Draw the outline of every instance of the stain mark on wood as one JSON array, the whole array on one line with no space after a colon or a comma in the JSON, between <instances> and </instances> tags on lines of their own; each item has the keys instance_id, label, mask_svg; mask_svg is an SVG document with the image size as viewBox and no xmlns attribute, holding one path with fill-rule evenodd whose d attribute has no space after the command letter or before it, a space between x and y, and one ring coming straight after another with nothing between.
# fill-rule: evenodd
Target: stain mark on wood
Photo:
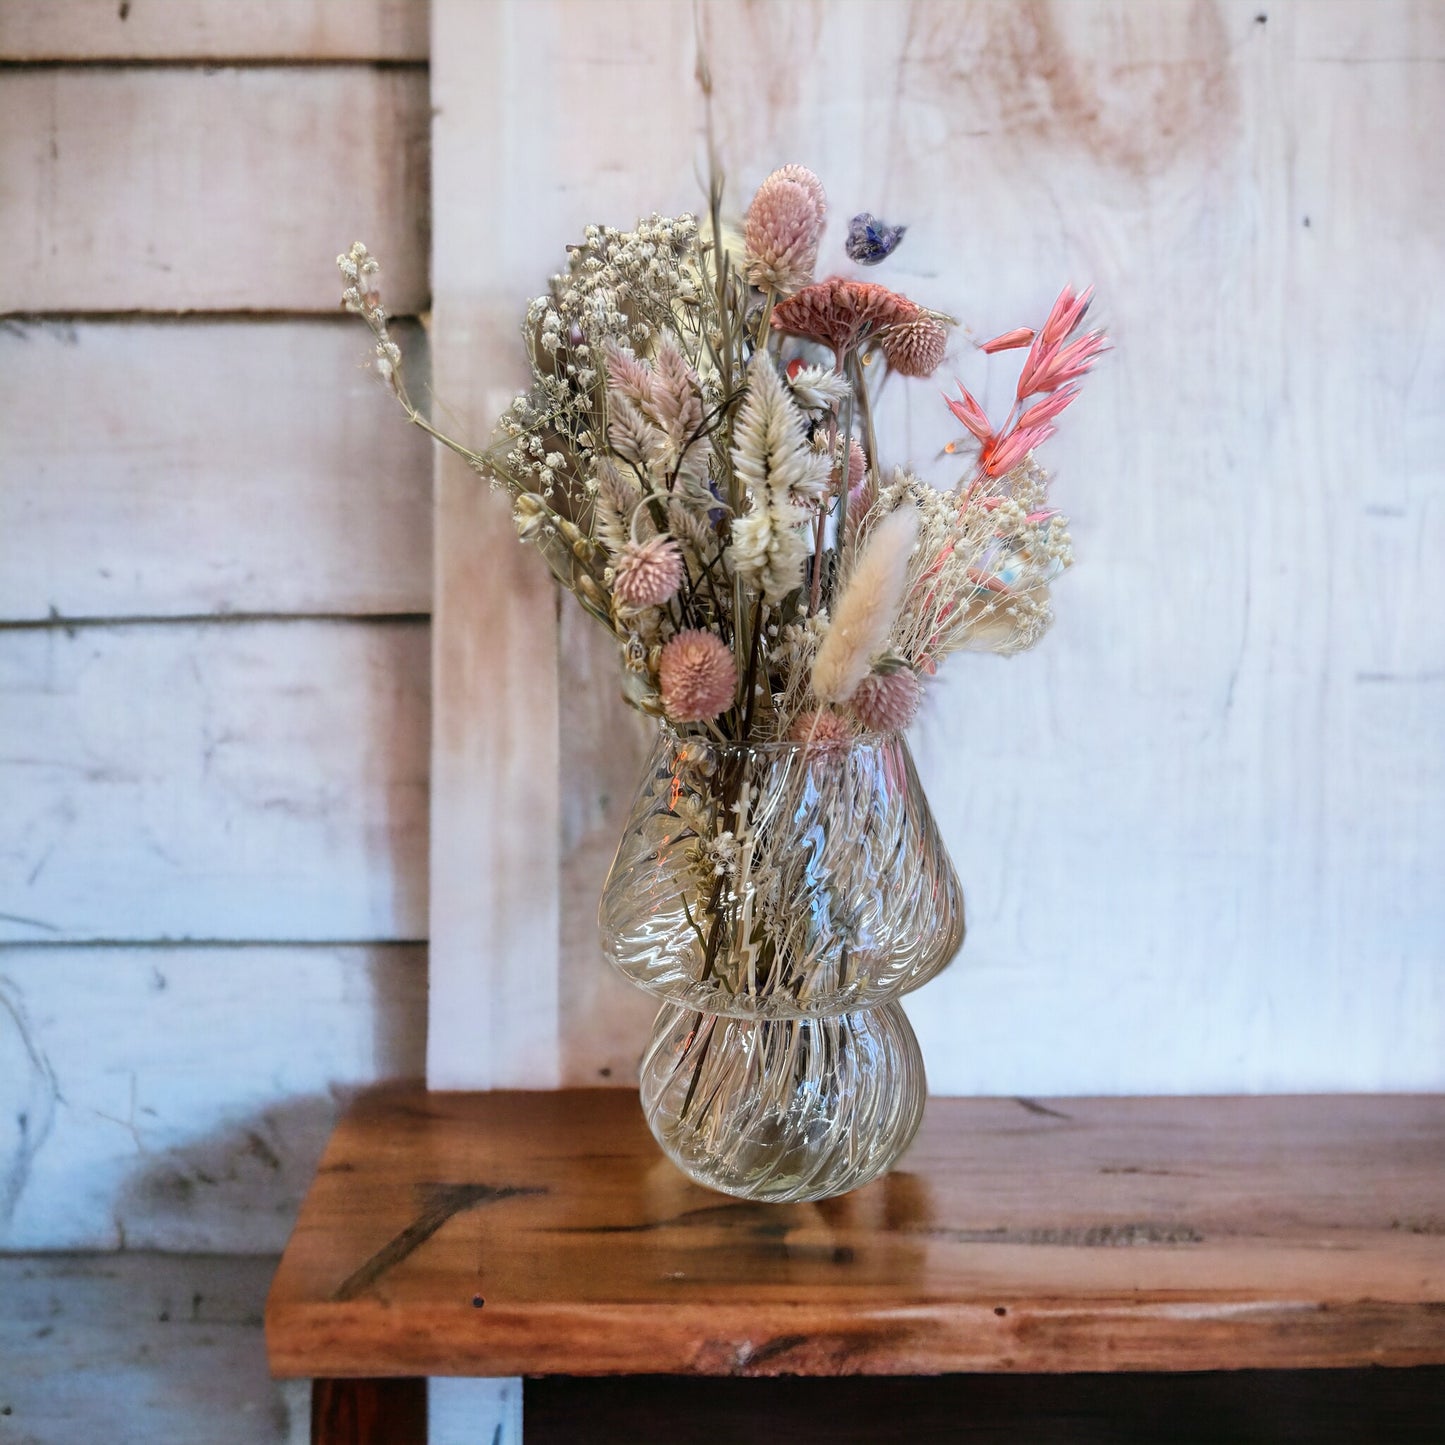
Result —
<instances>
[{"instance_id":1,"label":"stain mark on wood","mask_svg":"<svg viewBox=\"0 0 1445 1445\"><path fill-rule=\"evenodd\" d=\"M424 1204L416 1218L337 1286L329 1298L336 1303L351 1300L370 1287L427 1241L454 1216L482 1205L515 1197L544 1195L547 1191L540 1187L442 1183L422 1186Z\"/></svg>"},{"instance_id":2,"label":"stain mark on wood","mask_svg":"<svg viewBox=\"0 0 1445 1445\"><path fill-rule=\"evenodd\" d=\"M953 1243L1106 1248L1157 1245L1204 1244L1204 1235L1192 1226L1143 1221L1080 1227L1050 1227L1012 1228L1005 1226L986 1228L934 1228L917 1231L934 1238L946 1239Z\"/></svg>"},{"instance_id":3,"label":"stain mark on wood","mask_svg":"<svg viewBox=\"0 0 1445 1445\"><path fill-rule=\"evenodd\" d=\"M749 1369L787 1354L808 1341L808 1336L800 1334L792 1334L778 1337L756 1348L744 1347L738 1362L739 1369Z\"/></svg>"},{"instance_id":4,"label":"stain mark on wood","mask_svg":"<svg viewBox=\"0 0 1445 1445\"><path fill-rule=\"evenodd\" d=\"M1067 1121L1072 1121L1072 1116L1057 1110L1052 1109L1033 1099L1020 1096L1015 1096L1013 1101L1031 1113Z\"/></svg>"}]
</instances>

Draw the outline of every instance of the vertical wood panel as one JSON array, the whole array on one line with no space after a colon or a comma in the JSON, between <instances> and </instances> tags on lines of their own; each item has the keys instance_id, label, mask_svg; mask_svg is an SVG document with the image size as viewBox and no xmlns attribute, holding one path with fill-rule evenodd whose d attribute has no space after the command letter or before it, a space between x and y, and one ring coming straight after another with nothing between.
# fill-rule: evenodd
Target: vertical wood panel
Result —
<instances>
[{"instance_id":1,"label":"vertical wood panel","mask_svg":"<svg viewBox=\"0 0 1445 1445\"><path fill-rule=\"evenodd\" d=\"M817 0L786 6L707 5L698 10L717 83L716 130L736 210L768 169L792 159L814 166L829 188L833 219L820 266L842 268L843 221L865 207L911 227L905 244L877 277L966 320L947 365L996 404L1012 386L1007 366L985 365L968 341L1041 317L1063 280L1098 282L1100 315L1118 344L1048 451L1081 560L1055 594L1060 623L1038 652L1010 662L962 656L940 678L915 739L919 761L971 901L971 938L957 965L915 1000L935 1089L945 1092L1432 1087L1445 1080L1444 913L1436 876L1444 844L1441 613L1445 424L1432 400L1445 385L1445 351L1436 307L1445 188L1429 142L1445 122L1445 10L1425 3L956 4ZM546 55L554 108L527 116L486 196L533 254L510 271L495 314L515 319L585 223L700 206L701 108L693 83L693 18L686 8L553 2L497 9L455 48L482 57ZM939 484L954 480L938 455L954 426L929 387L893 388L884 405L885 466L909 460ZM586 932L596 899L563 884L562 971L536 997L588 998ZM593 1078L627 1046L564 1008L561 1048L569 1078ZM598 777L574 746L597 706L575 702L564 670L561 759L568 792ZM586 828L568 835L562 878L585 875ZM643 102L587 109L599 87Z\"/></svg>"},{"instance_id":2,"label":"vertical wood panel","mask_svg":"<svg viewBox=\"0 0 1445 1445\"><path fill-rule=\"evenodd\" d=\"M436 473L431 921L433 1000L429 1029L428 1080L436 1088L557 1085L559 1074L557 1038L558 873L557 672L556 600L545 566L518 546L507 506L451 455L439 452ZM517 363L517 297L529 283L538 254L526 207L511 181L531 155L524 130L510 125L532 82L513 62L529 19L519 8L439 0L433 11L434 182L447 216L435 246L434 375L451 427L481 442L524 375ZM509 135L509 145L477 144L480 136Z\"/></svg>"}]
</instances>

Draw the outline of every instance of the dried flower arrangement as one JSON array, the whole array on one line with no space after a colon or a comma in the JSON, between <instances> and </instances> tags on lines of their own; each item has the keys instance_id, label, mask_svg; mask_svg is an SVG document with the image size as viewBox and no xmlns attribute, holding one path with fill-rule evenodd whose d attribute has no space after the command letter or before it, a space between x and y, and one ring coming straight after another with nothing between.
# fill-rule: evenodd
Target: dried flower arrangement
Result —
<instances>
[{"instance_id":1,"label":"dried flower arrangement","mask_svg":"<svg viewBox=\"0 0 1445 1445\"><path fill-rule=\"evenodd\" d=\"M870 280L814 276L828 205L814 173L789 164L762 182L737 234L722 226L720 182L712 186L709 222L653 217L627 232L592 226L525 318L532 383L501 418L496 445L478 453L438 432L410 401L377 287L378 264L360 244L339 258L345 301L374 331L378 367L411 420L512 496L516 528L619 645L625 698L664 724L628 818L599 909L603 952L629 980L663 1000L641 1068L642 1107L663 1149L691 1177L726 1192L767 1199L819 1198L859 1186L896 1160L922 1118L922 1055L897 998L945 967L963 939L962 895L902 739L941 660L963 647L1013 652L1037 642L1050 622L1049 584L1073 557L1064 519L1047 504L1048 476L1033 458L1106 341L1081 329L1090 297L1065 288L1040 330L1014 330L983 345L985 353L1028 347L1009 417L997 428L966 388L944 401L965 429L970 470L948 491L883 465L873 417L879 376L931 377L946 356L952 319ZM886 261L905 233L864 212L850 222L846 252L861 267Z\"/></svg>"},{"instance_id":2,"label":"dried flower arrangement","mask_svg":"<svg viewBox=\"0 0 1445 1445\"><path fill-rule=\"evenodd\" d=\"M558 578L618 641L627 701L678 730L734 742L790 739L824 745L908 726L940 661L961 647L1011 653L1034 644L1050 624L1049 584L1073 559L1065 519L1047 503L1048 475L1033 458L1106 342L1100 331L1080 332L1091 294L1064 289L1041 328L1011 331L983 345L985 353L1028 347L1010 415L998 428L966 388L945 402L964 428L972 468L948 491L883 464L869 391L879 376L930 377L944 361L953 319L870 280L813 276L827 212L824 188L812 171L790 164L768 176L752 200L739 235L722 225L720 184L713 185L708 226L689 215L643 220L630 232L591 225L546 293L528 306L524 328L533 381L500 419L497 444L479 453L437 431L410 400L378 288L379 264L360 243L339 258L346 307L364 319L376 337L377 366L411 420L511 495L518 534L541 550ZM852 219L846 251L860 265L878 265L904 235L866 213Z\"/></svg>"}]
</instances>

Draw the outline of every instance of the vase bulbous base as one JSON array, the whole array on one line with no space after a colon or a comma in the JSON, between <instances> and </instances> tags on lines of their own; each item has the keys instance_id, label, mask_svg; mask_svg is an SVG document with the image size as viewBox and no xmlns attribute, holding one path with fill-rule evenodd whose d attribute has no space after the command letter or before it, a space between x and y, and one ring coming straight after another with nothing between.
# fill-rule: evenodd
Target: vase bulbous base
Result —
<instances>
[{"instance_id":1,"label":"vase bulbous base","mask_svg":"<svg viewBox=\"0 0 1445 1445\"><path fill-rule=\"evenodd\" d=\"M921 1120L926 1096L924 1065L916 1037L900 1005L893 1003L823 1018L751 1019L705 1014L671 1004L664 1005L656 1019L641 1069L641 1098L648 1125L669 1159L695 1182L730 1195L766 1202L812 1201L846 1193L884 1173L911 1143Z\"/></svg>"}]
</instances>

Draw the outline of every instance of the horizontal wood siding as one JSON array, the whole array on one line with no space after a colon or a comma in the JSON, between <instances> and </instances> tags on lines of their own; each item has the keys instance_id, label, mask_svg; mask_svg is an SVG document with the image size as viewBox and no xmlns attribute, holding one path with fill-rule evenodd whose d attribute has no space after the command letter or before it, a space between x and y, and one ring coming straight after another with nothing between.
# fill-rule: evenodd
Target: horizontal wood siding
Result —
<instances>
[{"instance_id":1,"label":"horizontal wood siding","mask_svg":"<svg viewBox=\"0 0 1445 1445\"><path fill-rule=\"evenodd\" d=\"M424 438L408 426L372 370L369 337L350 317L334 320L9 322L0 326L0 375L5 378L7 427L0 462L0 620L259 613L389 614L427 612L431 595L431 453ZM395 329L419 389L425 388L426 352L421 328L404 322Z\"/></svg>"},{"instance_id":2,"label":"horizontal wood siding","mask_svg":"<svg viewBox=\"0 0 1445 1445\"><path fill-rule=\"evenodd\" d=\"M104 1441L108 1445L166 1445L203 1440L208 1445L307 1445L309 1398L308 1382L276 1382L268 1377L260 1314L275 1261L269 1257L234 1258L110 1254L97 1256L17 1256L0 1259L0 1296L4 1301L3 1367L0 1371L0 1438L29 1445L69 1445Z\"/></svg>"},{"instance_id":3,"label":"horizontal wood siding","mask_svg":"<svg viewBox=\"0 0 1445 1445\"><path fill-rule=\"evenodd\" d=\"M0 789L6 797L7 828L0 840L0 941L305 940L418 940L426 935L427 736L429 712L429 637L425 624L300 621L0 630Z\"/></svg>"},{"instance_id":4,"label":"horizontal wood siding","mask_svg":"<svg viewBox=\"0 0 1445 1445\"><path fill-rule=\"evenodd\" d=\"M60 66L0 71L0 254L0 312L262 311L335 312L340 294L333 257L362 238L386 264L389 307L398 314L418 312L427 306L428 160L429 99L426 69L357 67L212 69Z\"/></svg>"},{"instance_id":5,"label":"horizontal wood siding","mask_svg":"<svg viewBox=\"0 0 1445 1445\"><path fill-rule=\"evenodd\" d=\"M426 0L58 0L6 0L0 11L0 59L33 61L282 59L426 61L428 50L428 8Z\"/></svg>"},{"instance_id":6,"label":"horizontal wood siding","mask_svg":"<svg viewBox=\"0 0 1445 1445\"><path fill-rule=\"evenodd\" d=\"M391 312L416 317L429 306L429 98L426 0L3 0L0 15L0 623L0 1250L124 1250L116 1255L0 1257L0 1437L38 1445L185 1440L287 1445L307 1439L307 1392L267 1379L259 1320L271 1269L337 1112L358 1086L420 1072L425 1048L431 456L376 382L366 330L341 312L334 256L359 238L383 258ZM428 363L422 326L403 319L396 328L423 397Z\"/></svg>"},{"instance_id":7,"label":"horizontal wood siding","mask_svg":"<svg viewBox=\"0 0 1445 1445\"><path fill-rule=\"evenodd\" d=\"M424 1066L425 948L418 946L181 947L0 948L0 1251L113 1248L268 1253L282 1248L339 1108L355 1087L378 1079L417 1077Z\"/></svg>"}]
</instances>

